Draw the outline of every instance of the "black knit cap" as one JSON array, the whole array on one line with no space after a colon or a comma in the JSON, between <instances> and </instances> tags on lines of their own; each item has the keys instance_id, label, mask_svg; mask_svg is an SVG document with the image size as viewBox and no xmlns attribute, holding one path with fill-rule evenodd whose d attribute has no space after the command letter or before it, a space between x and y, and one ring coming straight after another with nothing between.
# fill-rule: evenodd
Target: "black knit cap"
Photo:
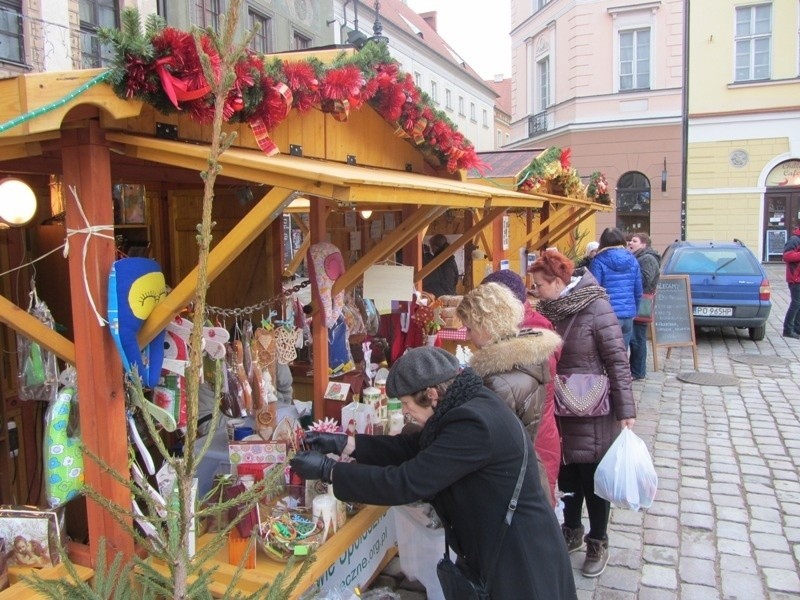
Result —
<instances>
[{"instance_id":1,"label":"black knit cap","mask_svg":"<svg viewBox=\"0 0 800 600\"><path fill-rule=\"evenodd\" d=\"M454 355L438 347L423 346L408 350L405 354L395 361L391 368L387 379L386 386L388 396L396 398L403 396L410 395L454 378L459 373L460 365Z\"/></svg>"}]
</instances>

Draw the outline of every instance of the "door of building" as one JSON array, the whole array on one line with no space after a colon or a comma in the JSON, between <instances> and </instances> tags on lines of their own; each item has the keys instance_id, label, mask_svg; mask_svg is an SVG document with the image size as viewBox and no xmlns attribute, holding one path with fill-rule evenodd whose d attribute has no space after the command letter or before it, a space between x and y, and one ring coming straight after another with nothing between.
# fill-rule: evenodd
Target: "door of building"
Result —
<instances>
[{"instance_id":1,"label":"door of building","mask_svg":"<svg viewBox=\"0 0 800 600\"><path fill-rule=\"evenodd\" d=\"M793 187L789 188L768 188L765 196L764 211L764 227L763 262L780 262L782 258L783 248L791 232L792 224L800 220L800 187Z\"/></svg>"}]
</instances>

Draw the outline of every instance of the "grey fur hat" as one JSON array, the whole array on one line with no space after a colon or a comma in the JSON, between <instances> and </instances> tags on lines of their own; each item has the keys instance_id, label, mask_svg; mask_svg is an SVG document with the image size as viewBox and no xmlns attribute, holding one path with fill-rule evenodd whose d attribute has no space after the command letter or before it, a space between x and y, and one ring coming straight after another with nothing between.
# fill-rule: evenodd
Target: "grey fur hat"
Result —
<instances>
[{"instance_id":1,"label":"grey fur hat","mask_svg":"<svg viewBox=\"0 0 800 600\"><path fill-rule=\"evenodd\" d=\"M460 366L456 357L445 350L437 347L422 346L408 350L405 354L395 361L390 370L386 385L388 397L398 398L402 396L410 395L454 378L459 374Z\"/></svg>"}]
</instances>

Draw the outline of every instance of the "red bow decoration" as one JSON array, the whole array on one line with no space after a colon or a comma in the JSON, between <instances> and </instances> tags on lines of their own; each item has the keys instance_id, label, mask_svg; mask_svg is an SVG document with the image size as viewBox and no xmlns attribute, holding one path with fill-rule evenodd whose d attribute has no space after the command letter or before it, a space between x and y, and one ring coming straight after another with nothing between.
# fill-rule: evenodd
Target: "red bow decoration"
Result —
<instances>
[{"instance_id":1,"label":"red bow decoration","mask_svg":"<svg viewBox=\"0 0 800 600\"><path fill-rule=\"evenodd\" d=\"M255 139L260 149L268 156L272 156L279 153L279 149L272 139L270 137L266 125L262 118L256 117L249 121L249 123Z\"/></svg>"},{"instance_id":2,"label":"red bow decoration","mask_svg":"<svg viewBox=\"0 0 800 600\"><path fill-rule=\"evenodd\" d=\"M420 117L414 125L411 135L418 146L424 143L425 139L423 134L428 123L427 119Z\"/></svg>"},{"instance_id":3,"label":"red bow decoration","mask_svg":"<svg viewBox=\"0 0 800 600\"><path fill-rule=\"evenodd\" d=\"M396 137L401 138L408 138L410 137L401 124L397 123L393 133Z\"/></svg>"},{"instance_id":4,"label":"red bow decoration","mask_svg":"<svg viewBox=\"0 0 800 600\"><path fill-rule=\"evenodd\" d=\"M330 113L336 121L342 122L348 120L350 105L349 101L345 99L346 100L329 100L323 101L321 108L322 112Z\"/></svg>"},{"instance_id":5,"label":"red bow decoration","mask_svg":"<svg viewBox=\"0 0 800 600\"><path fill-rule=\"evenodd\" d=\"M196 89L192 90L188 89L188 83L172 74L167 68L167 66L174 66L174 56L168 56L155 60L155 69L161 81L164 91L176 109L180 110L179 102L191 101L199 99L209 93L211 88L206 84Z\"/></svg>"},{"instance_id":6,"label":"red bow decoration","mask_svg":"<svg viewBox=\"0 0 800 600\"><path fill-rule=\"evenodd\" d=\"M560 158L560 162L562 169L567 169L570 167L571 159L571 148L567 148L561 151Z\"/></svg>"}]
</instances>

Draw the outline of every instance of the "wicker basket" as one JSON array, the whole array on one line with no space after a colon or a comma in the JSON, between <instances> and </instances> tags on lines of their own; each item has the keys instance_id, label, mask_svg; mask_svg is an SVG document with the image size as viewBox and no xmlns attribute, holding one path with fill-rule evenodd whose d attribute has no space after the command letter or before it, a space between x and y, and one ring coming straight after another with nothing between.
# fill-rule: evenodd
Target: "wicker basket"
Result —
<instances>
[{"instance_id":1,"label":"wicker basket","mask_svg":"<svg viewBox=\"0 0 800 600\"><path fill-rule=\"evenodd\" d=\"M442 295L437 298L444 308L455 308L459 305L462 300L463 296L461 295Z\"/></svg>"},{"instance_id":2,"label":"wicker basket","mask_svg":"<svg viewBox=\"0 0 800 600\"><path fill-rule=\"evenodd\" d=\"M462 322L456 313L456 307L446 307L442 309L441 317L444 322L444 328L449 329L459 329L464 326Z\"/></svg>"}]
</instances>

